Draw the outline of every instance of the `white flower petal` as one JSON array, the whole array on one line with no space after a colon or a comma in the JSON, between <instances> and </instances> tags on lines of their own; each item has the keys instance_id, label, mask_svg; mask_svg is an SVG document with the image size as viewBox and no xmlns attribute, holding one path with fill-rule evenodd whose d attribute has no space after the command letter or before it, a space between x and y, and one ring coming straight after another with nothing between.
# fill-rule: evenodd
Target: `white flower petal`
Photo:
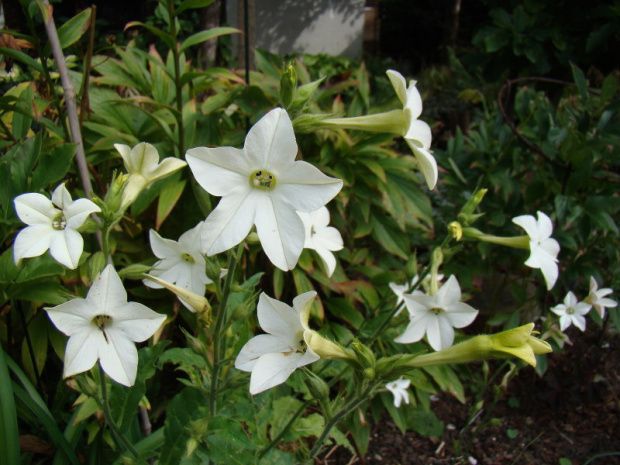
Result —
<instances>
[{"instance_id":1,"label":"white flower petal","mask_svg":"<svg viewBox=\"0 0 620 465\"><path fill-rule=\"evenodd\" d=\"M296 161L286 173L280 175L277 179L275 191L279 197L285 198L294 210L304 212L312 212L317 210L335 197L341 189L343 184L342 180L327 176L315 167L308 163L303 161Z\"/></svg>"},{"instance_id":2,"label":"white flower petal","mask_svg":"<svg viewBox=\"0 0 620 465\"><path fill-rule=\"evenodd\" d=\"M446 306L446 311L445 316L453 327L458 328L462 328L471 324L476 318L479 312L469 305L462 302L455 302Z\"/></svg>"},{"instance_id":3,"label":"white flower petal","mask_svg":"<svg viewBox=\"0 0 620 465\"><path fill-rule=\"evenodd\" d=\"M101 366L108 376L120 384L127 386L133 386L137 374L138 360L138 354L135 345L121 333L116 331L109 331L106 333L108 339L106 344L101 348L100 357Z\"/></svg>"},{"instance_id":4,"label":"white flower petal","mask_svg":"<svg viewBox=\"0 0 620 465\"><path fill-rule=\"evenodd\" d=\"M226 196L221 199L217 206L206 219L201 233L202 241L202 249L209 256L228 250L246 238L254 222L262 192L253 189L244 193Z\"/></svg>"},{"instance_id":5,"label":"white flower petal","mask_svg":"<svg viewBox=\"0 0 620 465\"><path fill-rule=\"evenodd\" d=\"M91 213L100 212L100 208L93 202L87 199L78 199L65 207L64 211L68 228L76 229L80 227Z\"/></svg>"},{"instance_id":6,"label":"white flower petal","mask_svg":"<svg viewBox=\"0 0 620 465\"><path fill-rule=\"evenodd\" d=\"M438 170L436 160L428 151L423 148L417 147L415 144L411 143L409 139L405 139L415 156L418 162L418 166L424 177L429 189L433 189L436 185L438 177Z\"/></svg>"},{"instance_id":7,"label":"white flower petal","mask_svg":"<svg viewBox=\"0 0 620 465\"><path fill-rule=\"evenodd\" d=\"M83 249L83 239L79 233L73 229L67 228L68 229L55 231L50 234L50 246L49 244L50 253L55 260L68 268L73 269L77 268Z\"/></svg>"},{"instance_id":8,"label":"white flower petal","mask_svg":"<svg viewBox=\"0 0 620 465\"><path fill-rule=\"evenodd\" d=\"M419 120L413 120L410 125L407 132L404 137L412 148L415 146L416 148L423 149L428 155L432 157L427 151L429 150L432 140L432 132L430 126L426 122Z\"/></svg>"},{"instance_id":9,"label":"white flower petal","mask_svg":"<svg viewBox=\"0 0 620 465\"><path fill-rule=\"evenodd\" d=\"M71 336L76 333L91 329L92 325L91 320L98 312L98 308L88 305L85 299L80 298L76 298L54 307L46 307L45 309L48 313L50 319L57 329L66 335Z\"/></svg>"},{"instance_id":10,"label":"white flower petal","mask_svg":"<svg viewBox=\"0 0 620 465\"><path fill-rule=\"evenodd\" d=\"M459 302L461 299L461 288L455 275L451 275L444 285L443 284L436 294L435 297L437 301L437 306L444 309L446 305L455 302Z\"/></svg>"},{"instance_id":11,"label":"white flower petal","mask_svg":"<svg viewBox=\"0 0 620 465\"><path fill-rule=\"evenodd\" d=\"M93 283L87 295L86 299L90 305L96 306L97 310L96 314L104 314L112 317L116 317L118 313L118 309L126 305L127 301L127 294L120 278L112 265L107 265L96 280Z\"/></svg>"},{"instance_id":12,"label":"white flower petal","mask_svg":"<svg viewBox=\"0 0 620 465\"><path fill-rule=\"evenodd\" d=\"M34 257L42 255L47 249L48 251L51 242L54 230L48 225L38 224L40 225L29 226L19 232L16 237L13 246L14 260L17 265L21 259Z\"/></svg>"},{"instance_id":13,"label":"white flower petal","mask_svg":"<svg viewBox=\"0 0 620 465\"><path fill-rule=\"evenodd\" d=\"M239 353L235 361L235 367L240 370L250 372L253 370L257 359L263 355L269 353L279 353L288 352L292 350L289 344L284 340L270 334L262 334L254 337L245 344Z\"/></svg>"},{"instance_id":14,"label":"white flower petal","mask_svg":"<svg viewBox=\"0 0 620 465\"><path fill-rule=\"evenodd\" d=\"M538 231L538 226L536 220L533 216L529 215L522 215L512 219L512 222L523 228L532 241L539 242Z\"/></svg>"},{"instance_id":15,"label":"white flower petal","mask_svg":"<svg viewBox=\"0 0 620 465\"><path fill-rule=\"evenodd\" d=\"M451 346L454 340L454 330L447 318L443 317L443 315L440 315L431 322L430 321L427 327L427 335L429 343L434 350L439 351L447 348Z\"/></svg>"},{"instance_id":16,"label":"white flower petal","mask_svg":"<svg viewBox=\"0 0 620 465\"><path fill-rule=\"evenodd\" d=\"M321 258L324 263L327 270L327 276L331 277L335 270L337 263L334 254L328 249L324 247L314 247L314 249L318 254Z\"/></svg>"},{"instance_id":17,"label":"white flower petal","mask_svg":"<svg viewBox=\"0 0 620 465\"><path fill-rule=\"evenodd\" d=\"M560 250L560 245L554 238L548 238L539 243L538 249L544 251L551 258L555 260Z\"/></svg>"},{"instance_id":18,"label":"white flower petal","mask_svg":"<svg viewBox=\"0 0 620 465\"><path fill-rule=\"evenodd\" d=\"M230 147L207 148L201 146L187 151L186 159L194 176L201 187L212 195L219 196L224 196L237 193L241 190L249 191L251 189L250 182L250 176L255 169L249 165L243 150Z\"/></svg>"},{"instance_id":19,"label":"white flower petal","mask_svg":"<svg viewBox=\"0 0 620 465\"><path fill-rule=\"evenodd\" d=\"M540 242L550 237L553 231L553 225L550 218L543 212L539 211L537 212L538 220L537 224L538 234L538 238Z\"/></svg>"},{"instance_id":20,"label":"white flower petal","mask_svg":"<svg viewBox=\"0 0 620 465\"><path fill-rule=\"evenodd\" d=\"M304 245L305 236L303 223L295 211L283 203L278 197L260 196L256 205L257 214L254 220L259 238L265 252L273 264L284 271L292 270L296 265Z\"/></svg>"},{"instance_id":21,"label":"white flower petal","mask_svg":"<svg viewBox=\"0 0 620 465\"><path fill-rule=\"evenodd\" d=\"M249 131L244 144L244 150L247 157L249 166L256 167L252 170L263 169L275 174L278 182L277 175L288 170L290 164L294 162L298 149L291 121L286 111L281 108L275 108L262 117Z\"/></svg>"},{"instance_id":22,"label":"white flower petal","mask_svg":"<svg viewBox=\"0 0 620 465\"><path fill-rule=\"evenodd\" d=\"M160 327L166 319L166 316L155 312L144 305L136 302L128 302L114 312L113 321L108 330L106 330L108 334L116 333L129 340L135 342L142 342L151 337Z\"/></svg>"},{"instance_id":23,"label":"white flower petal","mask_svg":"<svg viewBox=\"0 0 620 465\"><path fill-rule=\"evenodd\" d=\"M548 290L552 289L557 280L559 273L557 262L552 258L547 255L538 257L538 263L547 285Z\"/></svg>"},{"instance_id":24,"label":"white flower petal","mask_svg":"<svg viewBox=\"0 0 620 465\"><path fill-rule=\"evenodd\" d=\"M72 198L70 194L66 188L64 182L56 188L52 194L52 203L61 210L64 210L73 203Z\"/></svg>"},{"instance_id":25,"label":"white flower petal","mask_svg":"<svg viewBox=\"0 0 620 465\"><path fill-rule=\"evenodd\" d=\"M155 230L151 229L149 232L149 236L151 248L153 252L156 257L161 259L173 257L178 256L182 253L181 249L178 243L172 240L161 237Z\"/></svg>"},{"instance_id":26,"label":"white flower petal","mask_svg":"<svg viewBox=\"0 0 620 465\"><path fill-rule=\"evenodd\" d=\"M407 90L406 81L402 74L397 71L391 69L386 71L386 73L399 99L404 106L407 102Z\"/></svg>"},{"instance_id":27,"label":"white flower petal","mask_svg":"<svg viewBox=\"0 0 620 465\"><path fill-rule=\"evenodd\" d=\"M148 177L148 182L152 183L160 179L165 177L174 172L186 166L187 164L186 162L177 158L171 157L167 157L154 167L147 173Z\"/></svg>"},{"instance_id":28,"label":"white flower petal","mask_svg":"<svg viewBox=\"0 0 620 465\"><path fill-rule=\"evenodd\" d=\"M268 333L278 337L283 340L289 342L289 347L295 347L299 345L295 338L297 337L297 333L305 329L300 320L300 314L297 309L270 297L264 293L260 293L257 312L259 323L262 329Z\"/></svg>"},{"instance_id":29,"label":"white flower petal","mask_svg":"<svg viewBox=\"0 0 620 465\"><path fill-rule=\"evenodd\" d=\"M29 225L46 225L50 226L52 221L60 212L52 203L49 199L41 194L35 193L27 193L19 196L14 199L14 204L17 215L21 221Z\"/></svg>"},{"instance_id":30,"label":"white flower petal","mask_svg":"<svg viewBox=\"0 0 620 465\"><path fill-rule=\"evenodd\" d=\"M302 356L302 353L290 353L286 354L278 352L265 354L258 358L252 371L250 382L250 393L254 395L280 384L284 383L298 366L298 363Z\"/></svg>"},{"instance_id":31,"label":"white flower petal","mask_svg":"<svg viewBox=\"0 0 620 465\"><path fill-rule=\"evenodd\" d=\"M65 355L63 377L67 377L90 370L98 360L101 348L107 344L101 330L97 327L93 325L88 325L90 326L81 331L76 333L69 338L65 351Z\"/></svg>"}]
</instances>

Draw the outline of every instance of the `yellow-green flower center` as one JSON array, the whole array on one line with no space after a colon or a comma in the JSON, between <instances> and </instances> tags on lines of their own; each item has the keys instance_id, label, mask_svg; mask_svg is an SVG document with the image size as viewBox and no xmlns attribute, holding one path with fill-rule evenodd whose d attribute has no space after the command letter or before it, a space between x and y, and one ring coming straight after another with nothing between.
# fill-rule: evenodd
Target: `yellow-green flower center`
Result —
<instances>
[{"instance_id":1,"label":"yellow-green flower center","mask_svg":"<svg viewBox=\"0 0 620 465\"><path fill-rule=\"evenodd\" d=\"M575 311L573 307L568 307L566 310L566 314L571 315L575 313Z\"/></svg>"},{"instance_id":2,"label":"yellow-green flower center","mask_svg":"<svg viewBox=\"0 0 620 465\"><path fill-rule=\"evenodd\" d=\"M276 184L276 180L275 176L271 173L267 171L263 170L259 170L252 173L249 180L251 186L257 189L264 190L268 191L274 189Z\"/></svg>"},{"instance_id":3,"label":"yellow-green flower center","mask_svg":"<svg viewBox=\"0 0 620 465\"><path fill-rule=\"evenodd\" d=\"M182 260L190 264L195 264L195 259L191 255L187 253L182 253L181 256Z\"/></svg>"},{"instance_id":4,"label":"yellow-green flower center","mask_svg":"<svg viewBox=\"0 0 620 465\"><path fill-rule=\"evenodd\" d=\"M435 315L439 315L439 314L444 312L444 309L436 307L429 310L435 314Z\"/></svg>"},{"instance_id":5,"label":"yellow-green flower center","mask_svg":"<svg viewBox=\"0 0 620 465\"><path fill-rule=\"evenodd\" d=\"M112 321L112 317L107 315L97 315L93 318L92 322L103 331L106 327L110 325Z\"/></svg>"},{"instance_id":6,"label":"yellow-green flower center","mask_svg":"<svg viewBox=\"0 0 620 465\"><path fill-rule=\"evenodd\" d=\"M64 230L66 227L67 223L66 218L62 212L61 212L57 214L57 216L53 219L52 223L52 227L57 230Z\"/></svg>"}]
</instances>

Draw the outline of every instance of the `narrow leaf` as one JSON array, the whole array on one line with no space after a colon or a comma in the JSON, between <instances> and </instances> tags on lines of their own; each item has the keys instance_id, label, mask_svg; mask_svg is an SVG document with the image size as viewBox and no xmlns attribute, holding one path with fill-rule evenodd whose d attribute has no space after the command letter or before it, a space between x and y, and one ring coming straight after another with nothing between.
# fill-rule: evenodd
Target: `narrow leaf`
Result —
<instances>
[{"instance_id":1,"label":"narrow leaf","mask_svg":"<svg viewBox=\"0 0 620 465\"><path fill-rule=\"evenodd\" d=\"M236 33L241 33L241 31L235 28L227 27L218 27L196 33L192 35L183 41L179 50L179 53L181 53L191 46L195 45L220 36L225 35Z\"/></svg>"}]
</instances>

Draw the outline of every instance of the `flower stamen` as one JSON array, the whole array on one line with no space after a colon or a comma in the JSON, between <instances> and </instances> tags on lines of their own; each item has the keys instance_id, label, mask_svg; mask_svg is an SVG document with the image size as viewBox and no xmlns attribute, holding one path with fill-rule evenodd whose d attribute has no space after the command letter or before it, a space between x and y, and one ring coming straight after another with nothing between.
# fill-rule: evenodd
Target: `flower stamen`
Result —
<instances>
[{"instance_id":1,"label":"flower stamen","mask_svg":"<svg viewBox=\"0 0 620 465\"><path fill-rule=\"evenodd\" d=\"M263 170L259 170L254 172L250 176L250 182L251 186L257 189L270 191L274 189L276 184L276 180L275 176L271 173L267 171Z\"/></svg>"},{"instance_id":2,"label":"flower stamen","mask_svg":"<svg viewBox=\"0 0 620 465\"><path fill-rule=\"evenodd\" d=\"M56 230L63 230L65 229L67 225L67 221L65 216L63 212L59 212L52 222L52 227Z\"/></svg>"},{"instance_id":3,"label":"flower stamen","mask_svg":"<svg viewBox=\"0 0 620 465\"><path fill-rule=\"evenodd\" d=\"M191 255L188 253L182 253L181 256L182 260L190 264L195 264L196 262L192 255Z\"/></svg>"}]
</instances>

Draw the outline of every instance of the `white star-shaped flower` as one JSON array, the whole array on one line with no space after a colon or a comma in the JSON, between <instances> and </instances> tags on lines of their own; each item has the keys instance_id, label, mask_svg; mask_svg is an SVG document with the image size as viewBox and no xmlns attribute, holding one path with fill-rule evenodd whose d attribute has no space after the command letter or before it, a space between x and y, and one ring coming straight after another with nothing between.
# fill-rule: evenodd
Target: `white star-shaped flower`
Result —
<instances>
[{"instance_id":1,"label":"white star-shaped flower","mask_svg":"<svg viewBox=\"0 0 620 465\"><path fill-rule=\"evenodd\" d=\"M304 248L312 249L316 251L324 262L328 272L328 276L332 276L336 266L336 260L332 252L341 250L343 247L343 242L341 234L336 228L329 226L330 216L328 209L326 207L322 207L314 212L297 212L305 227L305 239Z\"/></svg>"},{"instance_id":2,"label":"white star-shaped flower","mask_svg":"<svg viewBox=\"0 0 620 465\"><path fill-rule=\"evenodd\" d=\"M435 295L404 295L405 303L409 312L410 321L404 333L394 340L399 343L412 343L420 340L427 333L428 341L432 348L437 351L450 347L454 340L454 328L464 328L473 322L479 312L465 303L461 302L461 293L460 286L455 276L450 276L446 283L441 287Z\"/></svg>"},{"instance_id":3,"label":"white star-shaped flower","mask_svg":"<svg viewBox=\"0 0 620 465\"><path fill-rule=\"evenodd\" d=\"M166 158L160 162L157 149L152 145L148 143L142 142L132 148L123 144L114 144L114 146L121 155L126 169L129 175L129 178L122 195L122 207L126 207L133 202L142 190L147 189L156 181L165 177L182 168L188 164L184 161L173 157Z\"/></svg>"},{"instance_id":4,"label":"white star-shaped flower","mask_svg":"<svg viewBox=\"0 0 620 465\"><path fill-rule=\"evenodd\" d=\"M585 331L586 327L586 321L584 316L589 312L592 307L590 304L583 302L579 302L573 292L569 291L562 304L558 304L550 310L559 316L560 316L560 328L562 332L573 324L578 327L581 331Z\"/></svg>"},{"instance_id":5,"label":"white star-shaped flower","mask_svg":"<svg viewBox=\"0 0 620 465\"><path fill-rule=\"evenodd\" d=\"M17 215L28 226L19 232L15 239L13 248L15 264L19 263L21 259L39 256L49 249L53 258L60 263L68 268L73 269L77 268L83 249L83 238L77 230L85 221L91 213L100 212L100 208L88 199L80 199L73 201L63 182L54 190L51 200L41 194L35 193L22 194L14 199L14 203Z\"/></svg>"},{"instance_id":6,"label":"white star-shaped flower","mask_svg":"<svg viewBox=\"0 0 620 465\"><path fill-rule=\"evenodd\" d=\"M418 279L418 275L415 275L412 279L410 284L399 284L391 282L389 283L389 287L397 297L396 307L397 307L403 302L404 298L404 294L413 286L417 283ZM427 275L421 284L421 286L424 290L428 292L428 288L430 284L431 275ZM410 295L423 295L426 293L418 287L417 289L410 293ZM440 283L443 279L443 274L437 274L437 282ZM398 310L394 315L394 317L398 316L402 311L403 307Z\"/></svg>"},{"instance_id":7,"label":"white star-shaped flower","mask_svg":"<svg viewBox=\"0 0 620 465\"><path fill-rule=\"evenodd\" d=\"M206 285L213 281L207 277L205 268L206 264L200 249L200 241L202 228L204 223L200 222L197 226L187 231L180 236L178 242L161 237L156 231L150 230L149 236L152 250L155 256L160 259L154 266L149 274L168 282L189 290L200 296L204 296ZM162 286L145 278L143 282L146 286L153 288L162 288ZM182 299L179 300L191 311L196 310Z\"/></svg>"},{"instance_id":8,"label":"white star-shaped flower","mask_svg":"<svg viewBox=\"0 0 620 465\"><path fill-rule=\"evenodd\" d=\"M246 138L243 150L230 147L207 148L200 147L189 150L185 155L191 170L199 184L209 193L223 198L206 219L202 235L202 250L210 256L227 250L244 240L254 224L263 249L273 264L284 271L294 268L302 251L305 240L304 224L296 212L312 212L323 206L339 192L342 186L341 180L328 177L307 162L295 161L297 146L291 121L286 111L279 107L268 113L251 128Z\"/></svg>"},{"instance_id":9,"label":"white star-shaped flower","mask_svg":"<svg viewBox=\"0 0 620 465\"><path fill-rule=\"evenodd\" d=\"M398 72L394 70L387 70L387 74L394 88L399 99L403 105L406 121L406 132L402 134L417 159L420 169L427 183L429 189L433 189L437 183L438 175L438 170L436 160L430 152L430 148L432 137L431 129L427 123L418 119L422 112L422 100L419 92L417 89L415 80L411 80L408 87L404 77Z\"/></svg>"},{"instance_id":10,"label":"white star-shaped flower","mask_svg":"<svg viewBox=\"0 0 620 465\"><path fill-rule=\"evenodd\" d=\"M594 277L590 277L590 284L589 295L584 301L592 305L602 319L605 317L605 308L614 308L618 305L617 302L612 299L605 297L614 292L612 288L606 288L598 289L598 285Z\"/></svg>"},{"instance_id":11,"label":"white star-shaped flower","mask_svg":"<svg viewBox=\"0 0 620 465\"><path fill-rule=\"evenodd\" d=\"M119 277L112 265L108 265L94 282L89 290L86 298L76 298L55 307L45 308L53 324L62 332L69 337L65 351L64 378L89 370L99 360L104 371L115 381L126 386L133 386L136 377L138 362L138 355L134 342L143 342L154 334L167 317L157 313L139 303L127 301L127 294Z\"/></svg>"},{"instance_id":12,"label":"white star-shaped flower","mask_svg":"<svg viewBox=\"0 0 620 465\"><path fill-rule=\"evenodd\" d=\"M408 379L399 378L401 379L386 383L386 388L393 394L394 398L394 407L399 408L403 400L404 400L406 404L410 404L409 393L407 390L409 388L411 381Z\"/></svg>"},{"instance_id":13,"label":"white star-shaped flower","mask_svg":"<svg viewBox=\"0 0 620 465\"><path fill-rule=\"evenodd\" d=\"M250 387L250 393L254 395L285 382L288 378L297 368L310 364L320 358L308 345L313 332L308 327L309 311L317 292L309 291L296 297L293 301L293 308L262 293L259 298L257 311L260 327L269 334L262 334L254 337L247 342L241 350L235 362L235 367L241 371L251 372Z\"/></svg>"},{"instance_id":14,"label":"white star-shaped flower","mask_svg":"<svg viewBox=\"0 0 620 465\"><path fill-rule=\"evenodd\" d=\"M532 215L524 215L513 218L513 222L525 230L530 239L530 255L524 264L532 268L540 269L545 279L548 291L552 288L557 280L559 271L557 256L560 250L559 243L551 237L553 230L553 225L549 217L544 212L537 212L538 222Z\"/></svg>"}]
</instances>

